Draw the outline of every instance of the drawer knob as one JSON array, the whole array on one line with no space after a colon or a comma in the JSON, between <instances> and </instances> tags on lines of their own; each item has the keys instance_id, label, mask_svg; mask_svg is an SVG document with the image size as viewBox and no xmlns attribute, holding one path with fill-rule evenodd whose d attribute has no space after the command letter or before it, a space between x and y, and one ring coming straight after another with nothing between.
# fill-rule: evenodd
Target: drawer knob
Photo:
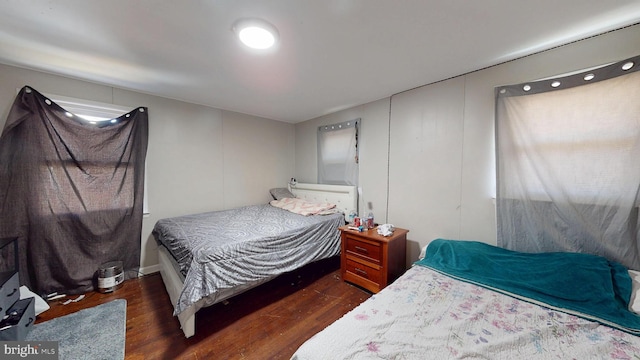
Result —
<instances>
[{"instance_id":1,"label":"drawer knob","mask_svg":"<svg viewBox=\"0 0 640 360\"><path fill-rule=\"evenodd\" d=\"M25 327L27 327L32 323L34 322L34 318L31 318L30 316L29 320L25 325Z\"/></svg>"},{"instance_id":2,"label":"drawer knob","mask_svg":"<svg viewBox=\"0 0 640 360\"><path fill-rule=\"evenodd\" d=\"M15 294L18 290L17 288L14 288L12 292L9 294L7 294L7 297L9 297Z\"/></svg>"},{"instance_id":3,"label":"drawer knob","mask_svg":"<svg viewBox=\"0 0 640 360\"><path fill-rule=\"evenodd\" d=\"M355 249L360 252L367 253L368 253L368 250L365 248L359 246L355 246Z\"/></svg>"},{"instance_id":4,"label":"drawer knob","mask_svg":"<svg viewBox=\"0 0 640 360\"><path fill-rule=\"evenodd\" d=\"M356 267L357 268L354 268L355 271L360 274L366 277L369 274L366 271Z\"/></svg>"}]
</instances>

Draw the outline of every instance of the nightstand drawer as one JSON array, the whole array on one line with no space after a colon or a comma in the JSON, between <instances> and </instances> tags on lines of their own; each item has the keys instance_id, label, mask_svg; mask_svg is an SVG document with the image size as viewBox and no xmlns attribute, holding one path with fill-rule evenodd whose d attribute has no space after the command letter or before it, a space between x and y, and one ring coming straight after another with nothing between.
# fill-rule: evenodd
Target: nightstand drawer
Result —
<instances>
[{"instance_id":1,"label":"nightstand drawer","mask_svg":"<svg viewBox=\"0 0 640 360\"><path fill-rule=\"evenodd\" d=\"M383 236L377 233L377 228L359 232L353 230L346 225L339 228L341 232L341 276L344 281L352 283L370 291L376 293L393 281L406 270L406 235L409 230L396 228L391 236Z\"/></svg>"},{"instance_id":2,"label":"nightstand drawer","mask_svg":"<svg viewBox=\"0 0 640 360\"><path fill-rule=\"evenodd\" d=\"M346 250L348 255L352 255L360 258L367 261L374 263L378 265L382 262L382 253L380 244L378 243L361 241L360 239L354 237L348 236L346 238Z\"/></svg>"},{"instance_id":3,"label":"nightstand drawer","mask_svg":"<svg viewBox=\"0 0 640 360\"><path fill-rule=\"evenodd\" d=\"M377 284L380 284L381 278L381 272L380 270L352 260L348 259L346 261L346 271L360 278L368 280Z\"/></svg>"}]
</instances>

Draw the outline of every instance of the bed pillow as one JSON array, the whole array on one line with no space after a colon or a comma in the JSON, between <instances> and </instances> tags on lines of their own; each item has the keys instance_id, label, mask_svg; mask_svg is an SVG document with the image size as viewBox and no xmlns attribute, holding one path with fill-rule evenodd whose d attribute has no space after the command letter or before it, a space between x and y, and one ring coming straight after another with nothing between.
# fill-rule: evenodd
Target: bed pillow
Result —
<instances>
[{"instance_id":1,"label":"bed pillow","mask_svg":"<svg viewBox=\"0 0 640 360\"><path fill-rule=\"evenodd\" d=\"M271 190L270 188L270 193L275 200L280 200L286 198L295 198L295 195L290 192L287 188L272 188Z\"/></svg>"},{"instance_id":2,"label":"bed pillow","mask_svg":"<svg viewBox=\"0 0 640 360\"><path fill-rule=\"evenodd\" d=\"M629 303L629 310L635 313L640 314L640 293L639 295L640 287L640 271L629 270L629 275L632 281L632 290L631 297Z\"/></svg>"}]
</instances>

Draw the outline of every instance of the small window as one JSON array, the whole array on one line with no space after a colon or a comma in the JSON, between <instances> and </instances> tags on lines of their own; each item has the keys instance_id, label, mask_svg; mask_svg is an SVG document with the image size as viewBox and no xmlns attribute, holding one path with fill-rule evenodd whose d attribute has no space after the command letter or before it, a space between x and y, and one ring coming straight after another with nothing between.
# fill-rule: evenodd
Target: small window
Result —
<instances>
[{"instance_id":1,"label":"small window","mask_svg":"<svg viewBox=\"0 0 640 360\"><path fill-rule=\"evenodd\" d=\"M350 121L331 125L326 125L318 127L318 183L323 184L348 185L358 185L358 131L360 119Z\"/></svg>"},{"instance_id":2,"label":"small window","mask_svg":"<svg viewBox=\"0 0 640 360\"><path fill-rule=\"evenodd\" d=\"M121 116L122 114L130 112L132 108L111 104L92 101L68 97L52 94L47 94L43 93L43 95L47 97L69 112L90 122L95 122L106 121Z\"/></svg>"}]
</instances>

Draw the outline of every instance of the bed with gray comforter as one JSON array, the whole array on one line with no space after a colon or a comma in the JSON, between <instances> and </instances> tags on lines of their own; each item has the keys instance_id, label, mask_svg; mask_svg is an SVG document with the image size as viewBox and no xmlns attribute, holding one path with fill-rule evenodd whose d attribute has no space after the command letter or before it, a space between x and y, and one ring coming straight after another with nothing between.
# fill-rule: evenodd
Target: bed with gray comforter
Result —
<instances>
[{"instance_id":1,"label":"bed with gray comforter","mask_svg":"<svg viewBox=\"0 0 640 360\"><path fill-rule=\"evenodd\" d=\"M305 216L266 204L261 204L233 209L161 219L156 224L152 233L159 245L166 248L175 261L176 269L184 279L184 285L175 307L175 316L186 310L194 313L201 308L217 303L274 278L281 274L292 271L314 261L338 255L340 251L340 236L338 227L344 224L344 215L340 213Z\"/></svg>"}]
</instances>

